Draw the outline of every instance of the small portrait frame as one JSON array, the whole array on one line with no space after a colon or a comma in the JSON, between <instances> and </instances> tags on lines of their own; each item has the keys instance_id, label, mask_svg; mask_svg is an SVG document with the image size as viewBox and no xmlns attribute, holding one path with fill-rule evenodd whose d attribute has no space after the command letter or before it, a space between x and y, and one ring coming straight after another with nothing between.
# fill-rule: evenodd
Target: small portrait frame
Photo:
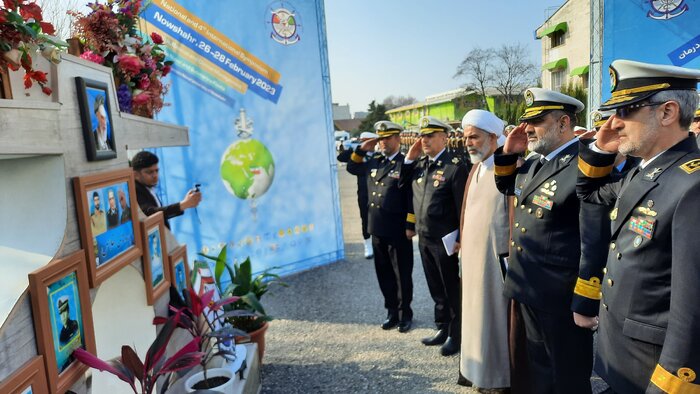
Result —
<instances>
[{"instance_id":1,"label":"small portrait frame","mask_svg":"<svg viewBox=\"0 0 700 394\"><path fill-rule=\"evenodd\" d=\"M148 305L153 305L155 301L167 292L170 286L171 274L170 276L169 262L166 260L167 250L165 235L164 215L161 211L149 216L141 221L143 252L143 271Z\"/></svg>"},{"instance_id":2,"label":"small portrait frame","mask_svg":"<svg viewBox=\"0 0 700 394\"><path fill-rule=\"evenodd\" d=\"M80 346L92 354L96 354L96 348L92 312L84 250L80 250L66 257L54 260L49 264L29 274L29 285L38 353L43 356L45 370L50 393L63 393L82 377L88 367L72 358L72 352Z\"/></svg>"},{"instance_id":3,"label":"small portrait frame","mask_svg":"<svg viewBox=\"0 0 700 394\"><path fill-rule=\"evenodd\" d=\"M75 77L76 84L78 103L80 111L80 116L88 161L93 161L113 159L117 157L115 136L111 112L110 97L111 87L108 83L79 77Z\"/></svg>"},{"instance_id":4,"label":"small portrait frame","mask_svg":"<svg viewBox=\"0 0 700 394\"><path fill-rule=\"evenodd\" d=\"M43 356L36 356L26 363L19 369L11 375L4 381L0 383L0 393L15 394L35 394L48 392L48 386Z\"/></svg>"},{"instance_id":5,"label":"small portrait frame","mask_svg":"<svg viewBox=\"0 0 700 394\"><path fill-rule=\"evenodd\" d=\"M187 258L187 249L186 245L181 245L174 250L169 256L170 283L177 289L178 294L182 295L182 291L186 288L191 288L191 274Z\"/></svg>"},{"instance_id":6,"label":"small portrait frame","mask_svg":"<svg viewBox=\"0 0 700 394\"><path fill-rule=\"evenodd\" d=\"M141 227L138 221L138 212L133 171L128 168L72 178L82 246L86 252L88 274L91 288L95 287L127 265L139 258L142 254L142 240L140 234Z\"/></svg>"}]
</instances>

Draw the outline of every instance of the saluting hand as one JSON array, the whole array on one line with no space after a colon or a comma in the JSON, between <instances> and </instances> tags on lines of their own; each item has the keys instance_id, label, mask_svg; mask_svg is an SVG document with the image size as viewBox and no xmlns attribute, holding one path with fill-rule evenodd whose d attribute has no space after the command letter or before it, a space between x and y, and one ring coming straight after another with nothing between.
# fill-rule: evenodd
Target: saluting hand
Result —
<instances>
[{"instance_id":1,"label":"saluting hand","mask_svg":"<svg viewBox=\"0 0 700 394\"><path fill-rule=\"evenodd\" d=\"M525 152L527 150L528 140L527 134L525 130L527 123L523 122L512 130L508 135L505 142L503 149L503 153L508 154L517 154Z\"/></svg>"},{"instance_id":2,"label":"saluting hand","mask_svg":"<svg viewBox=\"0 0 700 394\"><path fill-rule=\"evenodd\" d=\"M422 152L422 141L419 137L416 141L410 148L408 152L407 151L406 159L414 161L417 160Z\"/></svg>"},{"instance_id":3,"label":"saluting hand","mask_svg":"<svg viewBox=\"0 0 700 394\"><path fill-rule=\"evenodd\" d=\"M610 153L617 153L620 142L619 137L619 133L613 129L612 124L613 120L616 119L616 115L612 115L601 127L599 131L596 134L596 140L595 144L597 148Z\"/></svg>"},{"instance_id":4,"label":"saluting hand","mask_svg":"<svg viewBox=\"0 0 700 394\"><path fill-rule=\"evenodd\" d=\"M377 144L379 140L378 138L372 138L363 142L360 146L360 150L367 152L371 152L374 151L375 147Z\"/></svg>"}]
</instances>

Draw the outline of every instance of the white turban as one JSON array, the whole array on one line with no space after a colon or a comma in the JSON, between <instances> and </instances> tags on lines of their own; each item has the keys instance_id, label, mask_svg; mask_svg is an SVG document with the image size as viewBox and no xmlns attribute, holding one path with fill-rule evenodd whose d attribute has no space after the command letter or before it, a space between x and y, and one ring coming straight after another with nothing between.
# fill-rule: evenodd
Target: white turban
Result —
<instances>
[{"instance_id":1,"label":"white turban","mask_svg":"<svg viewBox=\"0 0 700 394\"><path fill-rule=\"evenodd\" d=\"M494 114L488 111L479 109L473 109L465 114L462 120L462 127L465 131L468 126L473 126L492 134L495 134L498 138L498 145L500 146L505 143L505 137L503 136L504 122Z\"/></svg>"}]
</instances>

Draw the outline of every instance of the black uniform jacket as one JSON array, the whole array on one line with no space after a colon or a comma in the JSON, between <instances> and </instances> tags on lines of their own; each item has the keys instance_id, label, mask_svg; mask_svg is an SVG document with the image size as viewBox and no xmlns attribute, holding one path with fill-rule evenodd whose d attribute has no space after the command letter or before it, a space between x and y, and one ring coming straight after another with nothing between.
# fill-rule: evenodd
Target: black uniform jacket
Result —
<instances>
[{"instance_id":1,"label":"black uniform jacket","mask_svg":"<svg viewBox=\"0 0 700 394\"><path fill-rule=\"evenodd\" d=\"M169 223L168 219L182 215L183 212L180 208L179 203L171 204L172 205L158 207L157 202L153 195L149 191L146 186L135 180L135 185L137 200L140 208L145 215L149 216L155 213L163 211L164 221L167 228L170 229Z\"/></svg>"},{"instance_id":2,"label":"black uniform jacket","mask_svg":"<svg viewBox=\"0 0 700 394\"><path fill-rule=\"evenodd\" d=\"M527 305L552 313L571 313L573 290L577 279L580 258L579 203L575 189L577 171L576 162L578 143L573 143L544 165L534 175L534 169L541 156L537 155L527 160L523 166L516 168L517 154L502 154L502 147L497 150L494 157L496 186L503 194L515 196L510 258L504 291L505 295Z\"/></svg>"},{"instance_id":3,"label":"black uniform jacket","mask_svg":"<svg viewBox=\"0 0 700 394\"><path fill-rule=\"evenodd\" d=\"M399 152L391 161L380 153L370 153L362 151L358 146L347 165L347 171L354 175L366 176L368 199L368 232L376 236L397 238L406 236L406 229L413 230L415 221L411 204L411 192L410 187L399 187L404 155ZM366 156L370 156L367 161L362 160Z\"/></svg>"},{"instance_id":4,"label":"black uniform jacket","mask_svg":"<svg viewBox=\"0 0 700 394\"><path fill-rule=\"evenodd\" d=\"M403 184L411 185L413 194L413 207L416 217L416 231L419 236L434 238L441 238L459 228L461 212L461 206L469 169L459 157L451 155L446 150L435 158L435 162L431 166L427 156L406 165L401 175Z\"/></svg>"},{"instance_id":5,"label":"black uniform jacket","mask_svg":"<svg viewBox=\"0 0 700 394\"><path fill-rule=\"evenodd\" d=\"M355 174L357 177L358 198L362 201L367 199L367 181L365 177L367 175L363 172L359 172L361 173ZM338 153L337 158L339 162L347 163L351 162L351 155L353 151L349 149L344 149Z\"/></svg>"},{"instance_id":6,"label":"black uniform jacket","mask_svg":"<svg viewBox=\"0 0 700 394\"><path fill-rule=\"evenodd\" d=\"M611 375L606 377L613 388L633 384L648 392L658 392L661 387L667 392L700 392L700 381L695 377L700 371L700 243L696 230L700 221L700 155L695 138L689 137L666 151L638 172L633 170L623 180L613 181L609 174L615 155L595 153L585 145L581 147L577 193L584 202L615 205L610 214L612 221L612 238L610 243L605 276L602 281L601 328L620 327L618 331L607 329L600 331L599 345L601 353L614 358L615 354L635 353L633 349L615 349L621 346L636 347L658 359L645 370L624 367L625 360L618 360L620 365L611 365ZM604 324L604 319L611 319L615 324Z\"/></svg>"}]
</instances>

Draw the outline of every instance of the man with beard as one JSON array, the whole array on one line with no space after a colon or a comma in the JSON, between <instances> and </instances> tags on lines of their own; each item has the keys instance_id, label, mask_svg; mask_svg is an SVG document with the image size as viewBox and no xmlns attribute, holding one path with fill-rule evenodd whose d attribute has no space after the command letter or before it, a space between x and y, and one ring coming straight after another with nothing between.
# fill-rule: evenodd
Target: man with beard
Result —
<instances>
[{"instance_id":1,"label":"man with beard","mask_svg":"<svg viewBox=\"0 0 700 394\"><path fill-rule=\"evenodd\" d=\"M507 197L500 193L495 185L493 153L505 139L502 135L504 122L489 111L475 109L468 112L462 120L465 141L470 160L474 165L468 179L461 212L462 218L460 227L462 234L470 234L461 238L461 250L462 316L470 316L462 324L462 336L459 384L489 389L502 389L510 386L507 320L509 300L503 294L503 278L499 259L508 254L509 223Z\"/></svg>"},{"instance_id":2,"label":"man with beard","mask_svg":"<svg viewBox=\"0 0 700 394\"><path fill-rule=\"evenodd\" d=\"M456 234L459 229L459 218L465 185L469 169L459 158L449 154L446 150L449 126L435 118L428 116L420 119L420 138L412 146L407 154L401 176L403 185L412 187L413 197L413 207L416 217L416 231L419 236L419 250L429 290L435 304L434 313L438 331L433 336L422 339L422 343L427 346L442 345L439 352L444 356L453 355L460 351L461 335L459 261L455 250L447 251L442 237ZM420 153L426 154L423 158L418 160Z\"/></svg>"},{"instance_id":3,"label":"man with beard","mask_svg":"<svg viewBox=\"0 0 700 394\"><path fill-rule=\"evenodd\" d=\"M119 225L119 215L116 203L116 198L113 190L109 189L107 193L108 195L108 202L109 208L107 212L107 229L111 229Z\"/></svg>"},{"instance_id":4,"label":"man with beard","mask_svg":"<svg viewBox=\"0 0 700 394\"><path fill-rule=\"evenodd\" d=\"M573 128L576 122L576 114L585 108L581 102L564 94L540 88L530 88L525 91L526 110L520 119L523 123L511 131L503 147L495 151L495 183L502 193L515 196L510 261L505 283L504 294L518 303L525 329L529 371L532 393L591 393L590 379L592 367L592 330L576 326L571 312L573 289L577 280L580 255L579 216L579 203L575 189L577 170L576 161L578 147ZM521 167L517 168L518 155L527 150L537 153L530 156Z\"/></svg>"},{"instance_id":5,"label":"man with beard","mask_svg":"<svg viewBox=\"0 0 700 394\"><path fill-rule=\"evenodd\" d=\"M700 371L700 310L696 304L700 296L700 266L697 261L700 251L695 230L700 219L700 155L695 138L688 133L698 102L696 89L700 70L616 59L610 67L612 96L600 109L617 111L596 133L597 141L580 146L577 193L584 202L611 205L612 234L602 286L596 371L616 393L700 393L696 370ZM622 179L615 181L610 175L617 152L641 158L641 164Z\"/></svg>"},{"instance_id":6,"label":"man with beard","mask_svg":"<svg viewBox=\"0 0 700 394\"><path fill-rule=\"evenodd\" d=\"M379 121L374 125L378 138L368 139L359 146L351 156L347 168L350 173L366 179L368 196L367 206L368 212L368 231L372 236L372 248L374 252L375 269L380 288L385 300L384 305L388 312L386 320L380 326L385 330L398 326L398 331L402 333L408 332L411 328L413 313L410 306L413 293L412 273L413 267L413 249L411 239L414 235L415 217L411 208L411 195L409 187L399 188L399 184L404 155L399 152L401 127L397 124L387 121ZM380 153L373 153L378 143L380 149Z\"/></svg>"},{"instance_id":7,"label":"man with beard","mask_svg":"<svg viewBox=\"0 0 700 394\"><path fill-rule=\"evenodd\" d=\"M93 211L91 215L91 226L92 236L95 237L105 232L106 230L106 217L104 212L101 208L100 196L98 192L94 191L92 195L93 203Z\"/></svg>"}]
</instances>

